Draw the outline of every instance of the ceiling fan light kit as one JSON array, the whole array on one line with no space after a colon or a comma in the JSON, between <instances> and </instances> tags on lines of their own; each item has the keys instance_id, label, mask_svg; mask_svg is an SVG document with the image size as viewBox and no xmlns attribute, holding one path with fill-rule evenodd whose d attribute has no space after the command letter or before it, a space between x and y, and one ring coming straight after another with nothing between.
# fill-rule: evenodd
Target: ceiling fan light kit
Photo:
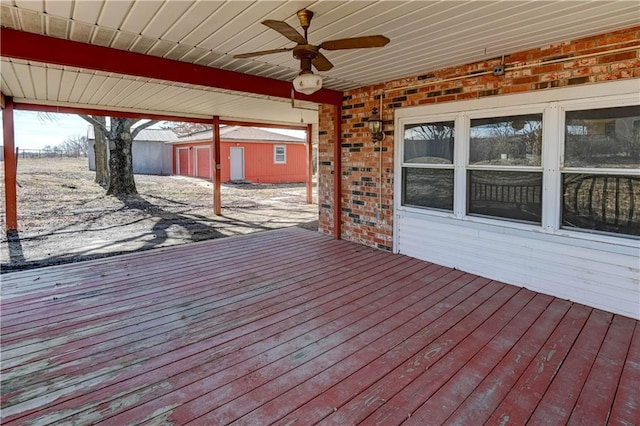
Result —
<instances>
[{"instance_id":1,"label":"ceiling fan light kit","mask_svg":"<svg viewBox=\"0 0 640 426\"><path fill-rule=\"evenodd\" d=\"M389 39L382 35L365 36L334 40L326 41L317 46L309 44L307 31L313 16L313 12L302 8L297 14L300 24L304 31L304 36L284 21L268 20L263 21L262 24L278 32L297 44L292 48L282 48L234 55L235 58L248 58L268 54L293 51L293 56L300 61L300 73L293 81L294 90L309 96L322 88L322 77L313 73L311 67L315 67L319 71L329 71L334 65L318 50L338 50L360 48L382 47L389 43Z\"/></svg>"},{"instance_id":2,"label":"ceiling fan light kit","mask_svg":"<svg viewBox=\"0 0 640 426\"><path fill-rule=\"evenodd\" d=\"M322 77L316 74L309 72L299 74L293 81L293 85L295 90L306 95L310 95L322 88Z\"/></svg>"}]
</instances>

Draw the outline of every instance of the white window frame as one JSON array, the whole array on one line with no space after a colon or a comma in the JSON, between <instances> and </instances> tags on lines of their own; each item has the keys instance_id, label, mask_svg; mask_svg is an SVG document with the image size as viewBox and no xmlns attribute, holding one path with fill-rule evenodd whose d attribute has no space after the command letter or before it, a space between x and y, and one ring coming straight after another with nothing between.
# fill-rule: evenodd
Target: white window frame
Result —
<instances>
[{"instance_id":1,"label":"white window frame","mask_svg":"<svg viewBox=\"0 0 640 426\"><path fill-rule=\"evenodd\" d=\"M561 183L564 155L564 111L605 108L615 106L640 105L638 80L624 80L579 87L570 87L520 94L398 109L395 113L395 126L397 133L395 150L394 187L395 194L394 201L395 214L409 213L413 216L426 218L430 216L452 218L469 223L486 224L525 231L569 237L581 240L590 240L637 247L637 239L623 235L592 233L561 227ZM543 186L542 203L542 225L513 222L506 219L471 216L467 215L466 173L470 169L483 166L474 166L470 168L468 164L470 119L533 113L543 112L542 159ZM455 123L454 162L454 213L402 205L401 196L402 192L403 143L405 125L451 120L453 116ZM600 168L597 173L620 174L624 170L624 174L640 175L640 170ZM394 247L398 233L396 226L398 221L394 219ZM572 173L581 169L571 168ZM515 171L519 168L508 169Z\"/></svg>"},{"instance_id":2,"label":"white window frame","mask_svg":"<svg viewBox=\"0 0 640 426\"><path fill-rule=\"evenodd\" d=\"M408 207L419 210L428 209L432 212L447 216L452 215L456 208L455 190L456 178L456 156L458 155L457 148L458 144L457 140L458 136L458 125L457 116L450 114L440 115L430 116L428 121L417 119L407 121L403 123L401 140L402 152L400 157L400 177L395 179L402 181L402 169L407 168L421 168L428 169L453 170L454 174L454 193L453 212L434 208ZM449 164L410 163L404 162L404 125L426 124L442 122L454 122L454 143L453 162ZM400 192L396 192L402 203L402 186L400 186Z\"/></svg>"},{"instance_id":3,"label":"white window frame","mask_svg":"<svg viewBox=\"0 0 640 426\"><path fill-rule=\"evenodd\" d=\"M503 222L522 224L527 227L532 226L537 227L540 225L532 224L527 224L506 218L491 218L487 216L472 215L468 215L467 197L468 197L466 185L467 181L467 172L471 170L517 172L538 172L542 174L543 178L543 187L544 189L545 139L546 116L545 111L546 104L538 104L536 105L530 105L514 107L509 107L463 113L464 138L461 138L461 150L464 149L464 157L459 168L464 170L461 177L464 181L464 190L461 190L458 194L461 199L459 205L462 209L456 212L456 217L463 218L469 217L470 218L496 220ZM542 114L542 139L541 166L507 166L485 165L474 165L470 164L470 129L471 121L475 119L496 118L507 116L526 115L529 114ZM542 221L544 221L544 212L545 202L543 189L542 202Z\"/></svg>"},{"instance_id":4,"label":"white window frame","mask_svg":"<svg viewBox=\"0 0 640 426\"><path fill-rule=\"evenodd\" d=\"M274 145L274 164L286 164L287 160L287 152L286 145ZM282 148L283 152L282 154L278 154L278 148ZM283 156L283 160L278 160L279 155Z\"/></svg>"},{"instance_id":5,"label":"white window frame","mask_svg":"<svg viewBox=\"0 0 640 426\"><path fill-rule=\"evenodd\" d=\"M599 175L621 175L640 176L640 169L628 168L575 167L567 167L564 165L565 143L565 134L566 112L621 107L639 105L637 94L635 100L634 97L616 97L598 100L586 100L567 102L562 104L558 109L559 131L560 135L559 152L558 151L559 164L557 176L558 186L558 191L562 191L562 174L579 174L581 173ZM586 229L576 228L562 227L562 212L561 197L558 198L558 216L557 220L558 226L557 232L568 231L582 233L586 235L611 235L611 234L598 231L594 232Z\"/></svg>"}]
</instances>

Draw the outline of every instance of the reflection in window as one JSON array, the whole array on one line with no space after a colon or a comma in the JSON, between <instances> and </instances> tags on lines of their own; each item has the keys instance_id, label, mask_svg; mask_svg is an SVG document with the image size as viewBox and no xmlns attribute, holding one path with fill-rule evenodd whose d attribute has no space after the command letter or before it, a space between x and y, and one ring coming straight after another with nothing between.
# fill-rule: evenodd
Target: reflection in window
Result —
<instances>
[{"instance_id":1,"label":"reflection in window","mask_svg":"<svg viewBox=\"0 0 640 426\"><path fill-rule=\"evenodd\" d=\"M541 223L542 215L542 172L527 172L471 170L468 173L468 213L472 214L504 218L537 223Z\"/></svg>"},{"instance_id":2,"label":"reflection in window","mask_svg":"<svg viewBox=\"0 0 640 426\"><path fill-rule=\"evenodd\" d=\"M438 164L453 164L454 132L454 121L449 122L428 123L405 126L404 134L404 162L409 163Z\"/></svg>"},{"instance_id":3,"label":"reflection in window","mask_svg":"<svg viewBox=\"0 0 640 426\"><path fill-rule=\"evenodd\" d=\"M412 206L432 208L453 211L454 174L452 169L405 168L403 168L403 185L402 204Z\"/></svg>"},{"instance_id":4,"label":"reflection in window","mask_svg":"<svg viewBox=\"0 0 640 426\"><path fill-rule=\"evenodd\" d=\"M470 137L470 156L469 163L475 165L506 165L541 166L542 128L542 114L523 115L478 119L471 120Z\"/></svg>"},{"instance_id":5,"label":"reflection in window","mask_svg":"<svg viewBox=\"0 0 640 426\"><path fill-rule=\"evenodd\" d=\"M562 218L562 226L566 227L626 234L640 236L640 176L633 176L598 174L573 174L567 173L563 175Z\"/></svg>"},{"instance_id":6,"label":"reflection in window","mask_svg":"<svg viewBox=\"0 0 640 426\"><path fill-rule=\"evenodd\" d=\"M565 167L593 168L640 168L640 106L621 107L567 112L565 123Z\"/></svg>"}]
</instances>

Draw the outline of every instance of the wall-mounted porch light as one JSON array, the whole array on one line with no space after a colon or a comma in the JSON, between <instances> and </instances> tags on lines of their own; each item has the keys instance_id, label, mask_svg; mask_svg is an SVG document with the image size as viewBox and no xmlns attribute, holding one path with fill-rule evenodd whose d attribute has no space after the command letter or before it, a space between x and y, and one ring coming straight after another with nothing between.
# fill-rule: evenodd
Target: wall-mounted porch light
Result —
<instances>
[{"instance_id":1,"label":"wall-mounted porch light","mask_svg":"<svg viewBox=\"0 0 640 426\"><path fill-rule=\"evenodd\" d=\"M368 126L371 133L373 137L374 141L378 142L382 141L384 137L383 126L383 122L377 108L378 107L374 107L371 115L368 120Z\"/></svg>"}]
</instances>

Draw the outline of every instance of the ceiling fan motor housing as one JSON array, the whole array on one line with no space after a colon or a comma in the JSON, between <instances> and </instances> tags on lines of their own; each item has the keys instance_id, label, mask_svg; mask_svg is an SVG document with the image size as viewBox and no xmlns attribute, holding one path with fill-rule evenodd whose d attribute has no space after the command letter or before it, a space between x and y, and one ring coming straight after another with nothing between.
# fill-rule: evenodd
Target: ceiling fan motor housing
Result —
<instances>
[{"instance_id":1,"label":"ceiling fan motor housing","mask_svg":"<svg viewBox=\"0 0 640 426\"><path fill-rule=\"evenodd\" d=\"M314 14L312 11L306 9L302 9L297 12L297 15L301 26L306 32L306 30L310 25L311 20ZM305 37L306 39L306 35L305 33Z\"/></svg>"}]
</instances>

